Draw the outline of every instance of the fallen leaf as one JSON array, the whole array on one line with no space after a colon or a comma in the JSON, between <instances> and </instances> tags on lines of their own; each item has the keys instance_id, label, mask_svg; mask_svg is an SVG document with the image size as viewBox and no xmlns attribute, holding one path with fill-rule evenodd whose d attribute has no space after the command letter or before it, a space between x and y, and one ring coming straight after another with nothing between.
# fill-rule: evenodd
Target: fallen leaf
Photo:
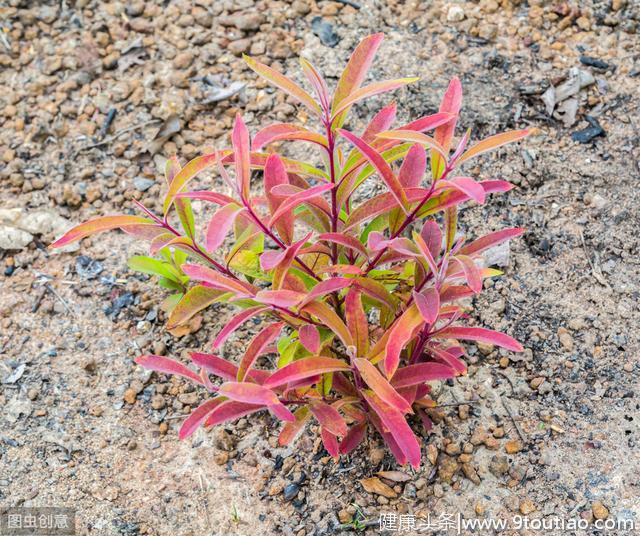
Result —
<instances>
[{"instance_id":1,"label":"fallen leaf","mask_svg":"<svg viewBox=\"0 0 640 536\"><path fill-rule=\"evenodd\" d=\"M399 471L381 471L376 474L382 478L395 482L405 482L411 480L411 476Z\"/></svg>"},{"instance_id":2,"label":"fallen leaf","mask_svg":"<svg viewBox=\"0 0 640 536\"><path fill-rule=\"evenodd\" d=\"M158 152L162 147L166 141L181 130L181 122L179 116L175 114L173 114L168 117L155 135L153 139L149 144L146 150L152 155Z\"/></svg>"},{"instance_id":3,"label":"fallen leaf","mask_svg":"<svg viewBox=\"0 0 640 536\"><path fill-rule=\"evenodd\" d=\"M381 495L388 498L396 498L397 494L391 487L384 483L377 477L370 477L372 478L361 479L360 482L366 492Z\"/></svg>"}]
</instances>

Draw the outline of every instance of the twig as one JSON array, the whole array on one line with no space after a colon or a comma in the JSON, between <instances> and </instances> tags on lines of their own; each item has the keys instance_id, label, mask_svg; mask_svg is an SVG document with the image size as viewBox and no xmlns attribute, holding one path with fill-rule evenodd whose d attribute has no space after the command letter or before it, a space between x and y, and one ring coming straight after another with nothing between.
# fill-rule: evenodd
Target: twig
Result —
<instances>
[{"instance_id":1,"label":"twig","mask_svg":"<svg viewBox=\"0 0 640 536\"><path fill-rule=\"evenodd\" d=\"M434 408L449 407L455 407L465 405L476 405L480 403L480 401L478 400L475 400L471 401L465 401L452 403L442 404L435 405Z\"/></svg>"},{"instance_id":2,"label":"twig","mask_svg":"<svg viewBox=\"0 0 640 536\"><path fill-rule=\"evenodd\" d=\"M60 301L68 313L77 318L77 316L75 312L71 309L67 303L55 290L49 283L44 283L44 287Z\"/></svg>"},{"instance_id":3,"label":"twig","mask_svg":"<svg viewBox=\"0 0 640 536\"><path fill-rule=\"evenodd\" d=\"M518 434L524 443L527 444L528 440L514 416L509 406L506 402L505 398L501 394L500 397L501 402L507 413L511 419Z\"/></svg>"},{"instance_id":4,"label":"twig","mask_svg":"<svg viewBox=\"0 0 640 536\"><path fill-rule=\"evenodd\" d=\"M162 121L159 119L153 119L148 121L135 125L121 129L112 136L98 142L81 148L76 151L76 155L93 148L108 144L114 141L124 133L136 130L152 124L155 124Z\"/></svg>"},{"instance_id":5,"label":"twig","mask_svg":"<svg viewBox=\"0 0 640 536\"><path fill-rule=\"evenodd\" d=\"M591 268L592 275L596 281L607 288L611 288L609 284L602 274L602 273L599 267L595 266L591 259L591 257L584 238L582 231L579 231L579 233L586 258Z\"/></svg>"}]
</instances>

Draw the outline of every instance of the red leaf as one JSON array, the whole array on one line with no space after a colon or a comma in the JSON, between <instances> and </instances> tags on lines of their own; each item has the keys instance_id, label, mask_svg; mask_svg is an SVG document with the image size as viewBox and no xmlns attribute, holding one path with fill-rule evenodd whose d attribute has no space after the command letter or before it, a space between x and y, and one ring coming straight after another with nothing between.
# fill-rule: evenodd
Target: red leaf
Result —
<instances>
[{"instance_id":1,"label":"red leaf","mask_svg":"<svg viewBox=\"0 0 640 536\"><path fill-rule=\"evenodd\" d=\"M177 198L182 198L195 199L210 202L222 206L232 203L238 203L234 199L226 195L215 192L207 191L191 191L189 192L184 192L180 193L175 196Z\"/></svg>"},{"instance_id":2,"label":"red leaf","mask_svg":"<svg viewBox=\"0 0 640 536\"><path fill-rule=\"evenodd\" d=\"M209 416L205 422L205 427L216 426L214 425L222 424L228 421L240 418L249 414L265 409L263 405L248 404L231 400L225 400L209 414Z\"/></svg>"},{"instance_id":3,"label":"red leaf","mask_svg":"<svg viewBox=\"0 0 640 536\"><path fill-rule=\"evenodd\" d=\"M393 377L400 360L400 354L405 345L411 338L414 330L424 322L415 304L408 308L391 329L385 352L384 367L387 378Z\"/></svg>"},{"instance_id":4,"label":"red leaf","mask_svg":"<svg viewBox=\"0 0 640 536\"><path fill-rule=\"evenodd\" d=\"M329 454L334 458L339 457L339 444L336 436L324 427L321 427L321 437L323 445Z\"/></svg>"},{"instance_id":5,"label":"red leaf","mask_svg":"<svg viewBox=\"0 0 640 536\"><path fill-rule=\"evenodd\" d=\"M248 297L251 293L251 286L247 284L247 286L242 282L226 276L210 268L199 265L189 263L182 265L183 272L194 280L199 281L203 281L213 288L229 291Z\"/></svg>"},{"instance_id":6,"label":"red leaf","mask_svg":"<svg viewBox=\"0 0 640 536\"><path fill-rule=\"evenodd\" d=\"M299 102L306 105L309 109L317 115L321 115L321 109L312 97L303 89L294 82L274 69L263 64L246 55L242 55L245 61L251 69L274 85L282 90Z\"/></svg>"},{"instance_id":7,"label":"red leaf","mask_svg":"<svg viewBox=\"0 0 640 536\"><path fill-rule=\"evenodd\" d=\"M453 351L460 348L450 348L444 349L432 347L428 347L428 352L432 355L435 360L445 364L455 370L458 375L466 373L467 369L466 364L459 357L464 354L461 352L457 353Z\"/></svg>"},{"instance_id":8,"label":"red leaf","mask_svg":"<svg viewBox=\"0 0 640 536\"><path fill-rule=\"evenodd\" d=\"M335 311L324 302L315 301L307 304L304 308L304 312L312 314L318 318L339 337L342 342L346 347L353 346L353 340L347 327L343 321L335 312Z\"/></svg>"},{"instance_id":9,"label":"red leaf","mask_svg":"<svg viewBox=\"0 0 640 536\"><path fill-rule=\"evenodd\" d=\"M322 281L315 285L300 304L299 307L302 309L309 303L319 298L348 287L353 283L353 279L340 277L334 277Z\"/></svg>"},{"instance_id":10,"label":"red leaf","mask_svg":"<svg viewBox=\"0 0 640 536\"><path fill-rule=\"evenodd\" d=\"M255 136L253 142L253 147L256 151L272 142L282 140L298 140L311 142L326 148L327 142L325 137L317 133L308 130L302 127L296 125L285 123L277 123L268 126L260 130Z\"/></svg>"},{"instance_id":11,"label":"red leaf","mask_svg":"<svg viewBox=\"0 0 640 536\"><path fill-rule=\"evenodd\" d=\"M384 401L372 391L364 390L362 394L380 419L391 435L404 455L415 469L419 468L421 455L420 450L420 446L414 434L401 413Z\"/></svg>"},{"instance_id":12,"label":"red leaf","mask_svg":"<svg viewBox=\"0 0 640 536\"><path fill-rule=\"evenodd\" d=\"M456 339L477 341L489 344L493 344L513 351L519 352L523 351L523 347L514 339L506 334L485 328L471 327L450 326L437 332L434 336L440 339L452 338Z\"/></svg>"},{"instance_id":13,"label":"red leaf","mask_svg":"<svg viewBox=\"0 0 640 536\"><path fill-rule=\"evenodd\" d=\"M396 372L392 380L392 385L396 388L401 388L420 384L425 382L437 380L445 380L456 376L455 370L446 365L438 363L419 363L399 368Z\"/></svg>"},{"instance_id":14,"label":"red leaf","mask_svg":"<svg viewBox=\"0 0 640 536\"><path fill-rule=\"evenodd\" d=\"M520 228L512 228L508 229L504 229L484 236L464 246L460 251L461 254L468 255L478 254L490 248L523 234L526 229Z\"/></svg>"},{"instance_id":15,"label":"red leaf","mask_svg":"<svg viewBox=\"0 0 640 536\"><path fill-rule=\"evenodd\" d=\"M404 207L405 213L408 209L408 201L403 187L389 165L380 154L375 149L351 132L339 128L338 132L355 146L367 159L377 171L380 177L385 183L400 206Z\"/></svg>"},{"instance_id":16,"label":"red leaf","mask_svg":"<svg viewBox=\"0 0 640 536\"><path fill-rule=\"evenodd\" d=\"M179 432L179 439L182 440L191 436L197 429L221 403L226 400L222 397L217 397L208 400L192 411L190 415L185 420L182 425Z\"/></svg>"},{"instance_id":17,"label":"red leaf","mask_svg":"<svg viewBox=\"0 0 640 536\"><path fill-rule=\"evenodd\" d=\"M308 406L301 406L293 413L295 418L295 422L287 422L283 427L278 438L278 444L283 447L289 445L301 431L311 415Z\"/></svg>"},{"instance_id":18,"label":"red leaf","mask_svg":"<svg viewBox=\"0 0 640 536\"><path fill-rule=\"evenodd\" d=\"M438 258L442 247L442 235L439 225L433 220L427 220L423 226L420 235L425 243L431 254L434 259Z\"/></svg>"},{"instance_id":19,"label":"red leaf","mask_svg":"<svg viewBox=\"0 0 640 536\"><path fill-rule=\"evenodd\" d=\"M323 77L311 63L301 56L300 61L303 71L318 97L321 106L324 111L328 112L330 107L330 99L331 99L327 85Z\"/></svg>"},{"instance_id":20,"label":"red leaf","mask_svg":"<svg viewBox=\"0 0 640 536\"><path fill-rule=\"evenodd\" d=\"M458 255L453 258L461 265L468 284L472 291L477 294L482 291L482 275L480 270L471 258L465 255Z\"/></svg>"},{"instance_id":21,"label":"red leaf","mask_svg":"<svg viewBox=\"0 0 640 536\"><path fill-rule=\"evenodd\" d=\"M335 408L321 401L313 401L310 405L310 410L321 425L324 428L336 436L344 437L347 432L347 426L343 418Z\"/></svg>"},{"instance_id":22,"label":"red leaf","mask_svg":"<svg viewBox=\"0 0 640 536\"><path fill-rule=\"evenodd\" d=\"M321 184L299 192L286 198L274 213L268 223L268 227L273 227L278 220L289 211L301 204L309 201L333 189L335 185L330 183L325 184Z\"/></svg>"},{"instance_id":23,"label":"red leaf","mask_svg":"<svg viewBox=\"0 0 640 536\"><path fill-rule=\"evenodd\" d=\"M231 334L241 325L249 319L267 310L267 307L257 306L242 311L234 316L231 320L227 322L214 341L212 346L214 350L220 347Z\"/></svg>"},{"instance_id":24,"label":"red leaf","mask_svg":"<svg viewBox=\"0 0 640 536\"><path fill-rule=\"evenodd\" d=\"M235 401L253 404L260 404L268 406L276 405L280 404L277 395L267 387L247 382L228 382L222 384L219 388L218 392L221 396L225 396Z\"/></svg>"},{"instance_id":25,"label":"red leaf","mask_svg":"<svg viewBox=\"0 0 640 536\"><path fill-rule=\"evenodd\" d=\"M212 354L208 354L197 352L192 352L190 356L193 362L207 371L226 380L236 380L238 369L236 365L221 357Z\"/></svg>"},{"instance_id":26,"label":"red leaf","mask_svg":"<svg viewBox=\"0 0 640 536\"><path fill-rule=\"evenodd\" d=\"M352 236L341 233L323 233L318 236L318 239L339 244L362 254L365 259L368 259L368 252L362 243L356 238Z\"/></svg>"},{"instance_id":27,"label":"red leaf","mask_svg":"<svg viewBox=\"0 0 640 536\"><path fill-rule=\"evenodd\" d=\"M265 348L275 340L280 333L284 325L283 321L269 325L262 330L253 338L243 356L239 365L237 375L237 381L240 382L244 381L248 371L252 368L257 358L264 353Z\"/></svg>"},{"instance_id":28,"label":"red leaf","mask_svg":"<svg viewBox=\"0 0 640 536\"><path fill-rule=\"evenodd\" d=\"M438 317L440 309L440 296L438 291L435 288L431 287L419 293L415 292L413 294L416 305L423 319L430 324L434 324Z\"/></svg>"},{"instance_id":29,"label":"red leaf","mask_svg":"<svg viewBox=\"0 0 640 536\"><path fill-rule=\"evenodd\" d=\"M285 366L272 374L264 383L265 387L274 388L286 384L304 379L315 375L338 371L346 371L350 370L349 365L343 361L337 359L319 356L300 359Z\"/></svg>"},{"instance_id":30,"label":"red leaf","mask_svg":"<svg viewBox=\"0 0 640 536\"><path fill-rule=\"evenodd\" d=\"M404 187L418 187L425 173L426 167L426 153L423 147L419 143L412 146L404 160L399 171L398 179Z\"/></svg>"},{"instance_id":31,"label":"red leaf","mask_svg":"<svg viewBox=\"0 0 640 536\"><path fill-rule=\"evenodd\" d=\"M320 350L321 342L320 335L317 328L313 325L309 324L305 324L298 329L299 340L306 349L313 354L317 354Z\"/></svg>"},{"instance_id":32,"label":"red leaf","mask_svg":"<svg viewBox=\"0 0 640 536\"><path fill-rule=\"evenodd\" d=\"M250 155L251 151L249 134L246 126L239 112L236 116L231 138L235 156L234 161L236 172L236 178L239 190L245 200L250 196L250 186L251 164Z\"/></svg>"},{"instance_id":33,"label":"red leaf","mask_svg":"<svg viewBox=\"0 0 640 536\"><path fill-rule=\"evenodd\" d=\"M397 410L403 413L412 413L411 405L401 396L370 361L362 358L356 358L354 362L362 378L365 382L374 392L378 397Z\"/></svg>"},{"instance_id":34,"label":"red leaf","mask_svg":"<svg viewBox=\"0 0 640 536\"><path fill-rule=\"evenodd\" d=\"M366 355L369 349L369 342L368 319L364 310L362 303L360 291L352 288L348 292L345 299L345 315L347 326L356 344L356 355L361 356Z\"/></svg>"},{"instance_id":35,"label":"red leaf","mask_svg":"<svg viewBox=\"0 0 640 536\"><path fill-rule=\"evenodd\" d=\"M282 307L288 307L296 305L302 301L306 296L306 294L291 290L263 290L258 292L254 298L254 300L260 303Z\"/></svg>"},{"instance_id":36,"label":"red leaf","mask_svg":"<svg viewBox=\"0 0 640 536\"><path fill-rule=\"evenodd\" d=\"M223 206L216 211L212 217L208 225L205 238L205 248L210 252L215 251L223 242L239 213L245 209L234 203Z\"/></svg>"},{"instance_id":37,"label":"red leaf","mask_svg":"<svg viewBox=\"0 0 640 536\"><path fill-rule=\"evenodd\" d=\"M137 357L134 361L139 365L143 367L151 370L168 374L181 376L189 379L199 384L203 383L202 379L194 372L181 363L166 357L148 354Z\"/></svg>"},{"instance_id":38,"label":"red leaf","mask_svg":"<svg viewBox=\"0 0 640 536\"><path fill-rule=\"evenodd\" d=\"M154 227L152 220L143 217L123 215L121 216L106 216L93 219L74 227L57 240L50 244L49 248L59 248L96 233L129 226L137 226L141 224L150 224L150 227Z\"/></svg>"},{"instance_id":39,"label":"red leaf","mask_svg":"<svg viewBox=\"0 0 640 536\"><path fill-rule=\"evenodd\" d=\"M396 103L391 103L391 104L381 109L371 120L363 133L362 138L363 141L370 144L374 141L377 134L390 128L396 117Z\"/></svg>"},{"instance_id":40,"label":"red leaf","mask_svg":"<svg viewBox=\"0 0 640 536\"><path fill-rule=\"evenodd\" d=\"M461 192L478 203L481 204L485 203L486 193L482 185L471 178L467 177L456 177L448 180L440 180L437 184L438 188L445 188L447 187L455 189Z\"/></svg>"},{"instance_id":41,"label":"red leaf","mask_svg":"<svg viewBox=\"0 0 640 536\"><path fill-rule=\"evenodd\" d=\"M355 450L366 436L367 426L367 422L363 422L354 425L350 428L346 435L340 444L340 453L346 455Z\"/></svg>"},{"instance_id":42,"label":"red leaf","mask_svg":"<svg viewBox=\"0 0 640 536\"><path fill-rule=\"evenodd\" d=\"M441 156L437 151L432 151L432 158L431 162L433 178L436 179L440 177L444 171L445 165L446 155L448 155L455 129L458 115L460 111L462 103L462 89L461 84L458 78L453 78L450 83L440 105L439 111L449 113L454 116L451 121L440 126L436 130L434 136L435 140L442 146L445 152L445 157Z\"/></svg>"},{"instance_id":43,"label":"red leaf","mask_svg":"<svg viewBox=\"0 0 640 536\"><path fill-rule=\"evenodd\" d=\"M333 97L332 112L334 112L343 100L350 94L361 86L372 63L375 55L384 37L383 33L378 33L366 37L360 42L352 54L339 80ZM341 120L336 121L336 127L340 127L345 114Z\"/></svg>"},{"instance_id":44,"label":"red leaf","mask_svg":"<svg viewBox=\"0 0 640 536\"><path fill-rule=\"evenodd\" d=\"M273 214L283 202L282 197L271 194L271 190L276 186L289 183L289 178L284 164L282 160L277 154L273 153L267 158L264 169L264 184L265 194L268 202L270 213ZM294 223L295 217L292 210L282 216L275 226L276 230L284 242L288 244L292 242L294 233Z\"/></svg>"}]
</instances>

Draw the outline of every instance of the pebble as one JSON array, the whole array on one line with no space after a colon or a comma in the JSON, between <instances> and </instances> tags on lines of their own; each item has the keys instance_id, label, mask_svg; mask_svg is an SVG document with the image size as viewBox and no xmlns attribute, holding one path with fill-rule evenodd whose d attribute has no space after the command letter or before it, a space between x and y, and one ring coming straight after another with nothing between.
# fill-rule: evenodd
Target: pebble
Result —
<instances>
[{"instance_id":1,"label":"pebble","mask_svg":"<svg viewBox=\"0 0 640 536\"><path fill-rule=\"evenodd\" d=\"M560 327L557 332L558 334L558 339L561 345L565 350L569 352L573 351L574 347L574 342L573 338L566 328Z\"/></svg>"},{"instance_id":2,"label":"pebble","mask_svg":"<svg viewBox=\"0 0 640 536\"><path fill-rule=\"evenodd\" d=\"M602 520L607 519L609 515L609 511L604 505L601 501L596 501L592 503L591 508L593 515L595 519Z\"/></svg>"},{"instance_id":3,"label":"pebble","mask_svg":"<svg viewBox=\"0 0 640 536\"><path fill-rule=\"evenodd\" d=\"M130 388L127 388L124 393L123 398L126 403L131 404L131 405L135 403L137 394L135 390Z\"/></svg>"},{"instance_id":4,"label":"pebble","mask_svg":"<svg viewBox=\"0 0 640 536\"><path fill-rule=\"evenodd\" d=\"M285 485L284 492L284 497L285 501L289 501L296 497L300 489L299 485L297 483L293 483L286 486Z\"/></svg>"},{"instance_id":5,"label":"pebble","mask_svg":"<svg viewBox=\"0 0 640 536\"><path fill-rule=\"evenodd\" d=\"M151 397L151 405L154 410L159 410L163 409L166 405L166 403L165 398L161 395L157 394Z\"/></svg>"},{"instance_id":6,"label":"pebble","mask_svg":"<svg viewBox=\"0 0 640 536\"><path fill-rule=\"evenodd\" d=\"M505 445L505 451L509 454L514 454L520 452L523 448L523 446L521 442L517 440L509 440Z\"/></svg>"},{"instance_id":7,"label":"pebble","mask_svg":"<svg viewBox=\"0 0 640 536\"><path fill-rule=\"evenodd\" d=\"M519 505L519 510L523 515L527 515L532 513L537 510L537 508L535 504L531 500L527 498L527 499L522 500Z\"/></svg>"},{"instance_id":8,"label":"pebble","mask_svg":"<svg viewBox=\"0 0 640 536\"><path fill-rule=\"evenodd\" d=\"M140 192L144 192L150 189L154 185L156 181L154 180L142 177L136 177L133 181L134 188Z\"/></svg>"},{"instance_id":9,"label":"pebble","mask_svg":"<svg viewBox=\"0 0 640 536\"><path fill-rule=\"evenodd\" d=\"M509 462L507 457L503 455L494 455L489 464L489 471L496 476L501 476L507 473L509 469Z\"/></svg>"},{"instance_id":10,"label":"pebble","mask_svg":"<svg viewBox=\"0 0 640 536\"><path fill-rule=\"evenodd\" d=\"M447 22L460 22L465 18L465 14L464 10L461 6L457 5L452 5L448 8L447 15Z\"/></svg>"}]
</instances>

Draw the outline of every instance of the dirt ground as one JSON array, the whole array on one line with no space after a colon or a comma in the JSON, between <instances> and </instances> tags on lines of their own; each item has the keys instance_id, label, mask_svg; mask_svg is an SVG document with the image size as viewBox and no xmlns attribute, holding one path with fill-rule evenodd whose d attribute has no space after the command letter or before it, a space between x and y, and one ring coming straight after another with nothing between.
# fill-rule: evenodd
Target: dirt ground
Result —
<instances>
[{"instance_id":1,"label":"dirt ground","mask_svg":"<svg viewBox=\"0 0 640 536\"><path fill-rule=\"evenodd\" d=\"M355 531L359 521L368 534L379 534L379 514L404 515L406 533L436 533L446 515L511 521L511 528L474 532L490 534L631 534L630 521L640 527L640 456L638 382L640 376L639 147L640 4L632 0L442 2L358 0L354 2L248 0L7 2L0 4L0 229L5 241L0 252L0 492L1 506L69 506L77 510L78 534L123 535L320 535ZM462 228L472 236L509 226L527 227L526 235L512 243L504 273L475 303L473 322L509 332L526 346L525 354L515 355L485 347L470 350L468 375L438 389L437 427L423 438L425 459L419 472L398 467L374 435L349 457L334 463L310 426L292 448L277 448L278 429L268 415L255 415L180 442L176 434L182 418L205 395L186 383L144 371L132 362L138 354L152 352L186 358L187 350L204 350L232 311L216 305L204 314L202 327L178 338L163 329L162 291L126 267L127 257L143 248L118 232L84 241L80 250L53 255L44 247L69 226L95 215L133 210L132 198L158 209L164 184L158 170L166 156L177 153L183 161L226 144L235 111L241 110L253 134L264 122L305 120L299 108L258 80L238 56L245 51L296 77L299 53L312 60L334 84L351 49L363 36L379 30L387 35L370 77L421 76L419 84L395 94L403 120L434 112L450 77L460 76L466 95L459 129L471 127L475 139L510 128L532 127L535 133L523 143L478 160L472 175L510 180L518 188L462 212ZM366 492L360 481L386 469L404 472L386 496ZM586 519L587 530L515 528L515 515L550 523ZM540 97L551 87L560 88L575 77L589 82L553 108ZM385 99L373 99L358 107L349 127L357 131ZM152 139L163 122L178 131L153 154ZM237 354L253 330L240 331L226 346L229 357ZM595 529L599 518L619 525L608 532ZM213 186L204 173L200 186Z\"/></svg>"}]
</instances>

